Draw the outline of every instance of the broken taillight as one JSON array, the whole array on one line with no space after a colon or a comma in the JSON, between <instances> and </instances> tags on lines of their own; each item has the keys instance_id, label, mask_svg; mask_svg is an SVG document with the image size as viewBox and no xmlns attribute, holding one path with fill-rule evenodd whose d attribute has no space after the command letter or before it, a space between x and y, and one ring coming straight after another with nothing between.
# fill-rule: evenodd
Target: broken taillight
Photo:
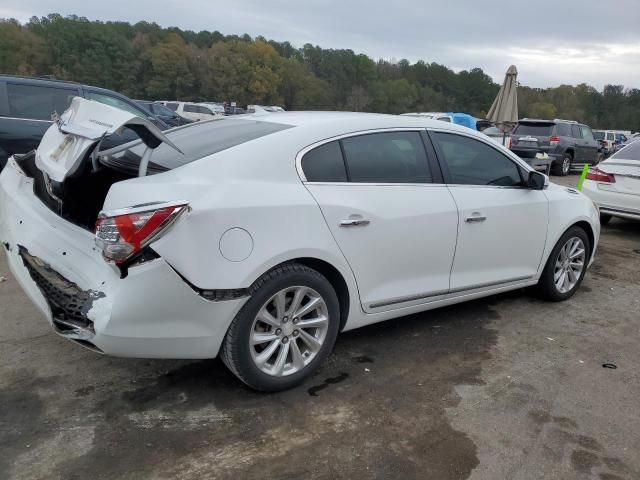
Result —
<instances>
[{"instance_id":1,"label":"broken taillight","mask_svg":"<svg viewBox=\"0 0 640 480\"><path fill-rule=\"evenodd\" d=\"M101 212L96 222L95 239L96 244L101 250L105 260L119 264L123 263L138 253L145 247L162 236L188 208L187 202L176 202L168 203L155 204L153 209L150 205L122 209L109 212Z\"/></svg>"}]
</instances>

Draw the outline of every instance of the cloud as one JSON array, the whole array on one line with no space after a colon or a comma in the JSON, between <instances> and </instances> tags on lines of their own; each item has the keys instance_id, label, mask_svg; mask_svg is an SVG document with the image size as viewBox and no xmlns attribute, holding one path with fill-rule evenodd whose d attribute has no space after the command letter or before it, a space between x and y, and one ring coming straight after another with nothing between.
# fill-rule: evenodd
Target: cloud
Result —
<instances>
[{"instance_id":1,"label":"cloud","mask_svg":"<svg viewBox=\"0 0 640 480\"><path fill-rule=\"evenodd\" d=\"M218 30L226 34L260 35L280 41L287 40L299 47L308 42L327 48L347 48L378 58L435 61L458 70L480 67L499 82L509 64L514 63L518 66L522 84L542 87L563 84L588 83L600 88L606 83L623 84L629 87L640 87L640 50L640 11L635 0L611 0L604 3L599 0L541 0L531 3L488 0L451 0L447 2L420 0L303 0L177 0L101 1L57 0L54 7L61 15L76 14L90 19L136 21L144 20L191 30ZM4 0L0 15L25 21L32 15L47 15L53 8L48 0Z\"/></svg>"}]
</instances>

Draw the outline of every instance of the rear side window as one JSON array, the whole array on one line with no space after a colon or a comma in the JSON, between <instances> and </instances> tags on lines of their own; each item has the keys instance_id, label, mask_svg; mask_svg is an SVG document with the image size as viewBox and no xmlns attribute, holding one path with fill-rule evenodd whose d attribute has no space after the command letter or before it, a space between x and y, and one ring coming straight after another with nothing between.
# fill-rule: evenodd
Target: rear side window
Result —
<instances>
[{"instance_id":1,"label":"rear side window","mask_svg":"<svg viewBox=\"0 0 640 480\"><path fill-rule=\"evenodd\" d=\"M166 103L166 107L174 111L174 112L177 111L179 105L176 103Z\"/></svg>"},{"instance_id":2,"label":"rear side window","mask_svg":"<svg viewBox=\"0 0 640 480\"><path fill-rule=\"evenodd\" d=\"M520 122L517 126L513 134L520 135L526 135L543 137L547 136L551 136L554 125L553 123L524 123Z\"/></svg>"},{"instance_id":3,"label":"rear side window","mask_svg":"<svg viewBox=\"0 0 640 480\"><path fill-rule=\"evenodd\" d=\"M558 123L556 126L556 134L559 136L571 136L570 132L570 128L568 124L564 123Z\"/></svg>"},{"instance_id":4,"label":"rear side window","mask_svg":"<svg viewBox=\"0 0 640 480\"><path fill-rule=\"evenodd\" d=\"M582 138L582 134L579 126L577 125L571 125L571 131L572 137L580 139Z\"/></svg>"},{"instance_id":5,"label":"rear side window","mask_svg":"<svg viewBox=\"0 0 640 480\"><path fill-rule=\"evenodd\" d=\"M329 143L322 145L306 153L302 159L302 168L307 181L312 182L347 182L347 176L342 153L338 141L334 141Z\"/></svg>"},{"instance_id":6,"label":"rear side window","mask_svg":"<svg viewBox=\"0 0 640 480\"><path fill-rule=\"evenodd\" d=\"M432 178L424 146L419 132L386 132L369 134L346 138L341 141L344 151L350 181L361 183L430 183Z\"/></svg>"},{"instance_id":7,"label":"rear side window","mask_svg":"<svg viewBox=\"0 0 640 480\"><path fill-rule=\"evenodd\" d=\"M166 136L182 151L182 155L164 143L155 149L151 157L150 172L166 171L192 162L207 156L274 133L291 128L293 126L279 123L234 119L217 120L197 122L186 126L165 132ZM119 166L124 169L137 169L144 151L144 146L140 140L129 144L126 150L121 146L101 153L107 158L101 160L111 166Z\"/></svg>"},{"instance_id":8,"label":"rear side window","mask_svg":"<svg viewBox=\"0 0 640 480\"><path fill-rule=\"evenodd\" d=\"M7 83L7 89L9 104L9 115L18 118L44 120L51 120L51 117L54 112L61 114L67 109L74 96L78 96L78 90L44 86L17 84Z\"/></svg>"},{"instance_id":9,"label":"rear side window","mask_svg":"<svg viewBox=\"0 0 640 480\"><path fill-rule=\"evenodd\" d=\"M522 186L522 180L519 167L510 159L492 147L480 141L460 135L435 132L431 132L431 136L440 159L446 166L449 173L451 184L461 185Z\"/></svg>"}]
</instances>

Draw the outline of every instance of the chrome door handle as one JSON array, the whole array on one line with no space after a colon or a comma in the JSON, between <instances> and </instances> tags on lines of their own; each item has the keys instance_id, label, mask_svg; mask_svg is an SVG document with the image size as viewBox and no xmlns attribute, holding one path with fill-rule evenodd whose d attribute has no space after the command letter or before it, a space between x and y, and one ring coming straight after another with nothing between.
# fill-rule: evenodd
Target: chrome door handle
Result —
<instances>
[{"instance_id":1,"label":"chrome door handle","mask_svg":"<svg viewBox=\"0 0 640 480\"><path fill-rule=\"evenodd\" d=\"M468 223L476 223L483 222L486 220L486 216L471 216L469 217L468 217L464 220Z\"/></svg>"},{"instance_id":2,"label":"chrome door handle","mask_svg":"<svg viewBox=\"0 0 640 480\"><path fill-rule=\"evenodd\" d=\"M370 221L371 220L363 219L348 219L344 220L341 220L339 224L341 228L342 227L363 226L369 225Z\"/></svg>"}]
</instances>

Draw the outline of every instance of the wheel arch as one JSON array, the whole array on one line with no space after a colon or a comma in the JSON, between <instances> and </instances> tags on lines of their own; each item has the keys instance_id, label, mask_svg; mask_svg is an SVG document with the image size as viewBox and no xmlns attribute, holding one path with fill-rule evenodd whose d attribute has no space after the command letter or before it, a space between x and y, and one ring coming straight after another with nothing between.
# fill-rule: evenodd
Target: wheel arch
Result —
<instances>
[{"instance_id":1,"label":"wheel arch","mask_svg":"<svg viewBox=\"0 0 640 480\"><path fill-rule=\"evenodd\" d=\"M301 256L288 259L272 266L259 274L256 278L260 278L263 275L286 264L297 263L317 271L327 279L334 289L338 298L340 309L340 324L339 331L342 331L346 324L352 304L352 295L347 280L342 272L328 261L316 257L306 256Z\"/></svg>"},{"instance_id":2,"label":"wheel arch","mask_svg":"<svg viewBox=\"0 0 640 480\"><path fill-rule=\"evenodd\" d=\"M570 228L574 227L578 227L584 230L589 240L589 260L593 257L595 249L594 250L595 242L595 234L593 228L589 222L581 220L568 227L565 232Z\"/></svg>"},{"instance_id":3,"label":"wheel arch","mask_svg":"<svg viewBox=\"0 0 640 480\"><path fill-rule=\"evenodd\" d=\"M570 147L566 149L564 153L566 155L568 154L571 158L572 159L576 158L575 157L574 149L571 147Z\"/></svg>"}]
</instances>

